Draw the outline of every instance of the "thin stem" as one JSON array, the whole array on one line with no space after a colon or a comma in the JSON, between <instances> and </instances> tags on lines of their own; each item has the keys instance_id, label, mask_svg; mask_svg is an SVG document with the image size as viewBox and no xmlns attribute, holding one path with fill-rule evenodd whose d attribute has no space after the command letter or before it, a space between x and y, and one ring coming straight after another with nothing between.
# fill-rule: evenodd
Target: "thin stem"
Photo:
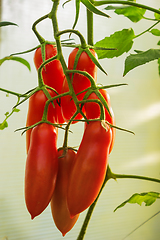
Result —
<instances>
[{"instance_id":1,"label":"thin stem","mask_svg":"<svg viewBox=\"0 0 160 240\"><path fill-rule=\"evenodd\" d=\"M84 235L85 235L88 224L92 214L97 202L100 195L107 182L109 179L113 179L116 180L118 178L129 178L145 180L150 181L156 182L160 183L160 179L157 179L143 176L133 175L116 174L113 173L110 168L108 164L106 175L105 178L105 179L102 186L100 191L96 199L93 203L89 208L87 213L83 224L78 237L77 240L81 240L84 239Z\"/></svg>"},{"instance_id":2,"label":"thin stem","mask_svg":"<svg viewBox=\"0 0 160 240\"><path fill-rule=\"evenodd\" d=\"M133 2L128 1L124 1L118 0L117 1L111 0L110 1L106 0L107 1L103 0L105 1L94 1L94 5L97 6L99 6L107 4L120 4L129 5L141 8L154 12L158 14L160 14L160 10L154 8L141 4Z\"/></svg>"},{"instance_id":3,"label":"thin stem","mask_svg":"<svg viewBox=\"0 0 160 240\"><path fill-rule=\"evenodd\" d=\"M25 95L11 91L6 89L0 88L0 91L6 92L6 93L14 95L18 97L26 97L26 95Z\"/></svg>"},{"instance_id":4,"label":"thin stem","mask_svg":"<svg viewBox=\"0 0 160 240\"><path fill-rule=\"evenodd\" d=\"M83 36L79 31L72 29L68 29L61 31L56 34L58 36L59 36L66 33L73 33L77 35L80 39L81 43L81 47L84 48L88 47L87 46L86 42Z\"/></svg>"},{"instance_id":5,"label":"thin stem","mask_svg":"<svg viewBox=\"0 0 160 240\"><path fill-rule=\"evenodd\" d=\"M158 21L146 30L139 34L134 37L135 38L136 38L146 33L147 31L148 33L150 29L151 29L159 23L160 23L160 21Z\"/></svg>"},{"instance_id":6,"label":"thin stem","mask_svg":"<svg viewBox=\"0 0 160 240\"><path fill-rule=\"evenodd\" d=\"M70 73L77 73L87 77L90 81L91 85L92 90L93 89L96 89L97 88L96 85L94 78L87 72L80 70L68 70L65 72Z\"/></svg>"},{"instance_id":7,"label":"thin stem","mask_svg":"<svg viewBox=\"0 0 160 240\"><path fill-rule=\"evenodd\" d=\"M34 32L38 39L41 44L45 42L45 40L38 32L36 28L36 25L45 19L49 17L49 15L47 14L43 16L37 20L33 23L32 28L33 32Z\"/></svg>"},{"instance_id":8,"label":"thin stem","mask_svg":"<svg viewBox=\"0 0 160 240\"><path fill-rule=\"evenodd\" d=\"M83 240L85 235L86 231L87 228L91 217L94 209L98 200L103 189L105 185L109 179L114 178L111 171L109 166L108 165L106 175L102 186L100 191L97 197L90 207L89 208L84 221L82 227L78 236L77 240Z\"/></svg>"},{"instance_id":9,"label":"thin stem","mask_svg":"<svg viewBox=\"0 0 160 240\"><path fill-rule=\"evenodd\" d=\"M127 238L133 233L146 223L154 217L160 213L160 211L159 211L153 215L141 224L128 234L121 240L123 240Z\"/></svg>"},{"instance_id":10,"label":"thin stem","mask_svg":"<svg viewBox=\"0 0 160 240\"><path fill-rule=\"evenodd\" d=\"M45 65L54 60L57 59L57 55L55 56L54 56L48 59L41 64L38 70L38 77L39 87L42 87L44 84L42 76L42 70L44 66L45 68Z\"/></svg>"},{"instance_id":11,"label":"thin stem","mask_svg":"<svg viewBox=\"0 0 160 240\"><path fill-rule=\"evenodd\" d=\"M120 174L114 174L113 172L114 178L118 179L122 178L120 179L127 178L134 179L138 179L150 181L160 183L160 179L152 178L143 176L135 175Z\"/></svg>"}]
</instances>

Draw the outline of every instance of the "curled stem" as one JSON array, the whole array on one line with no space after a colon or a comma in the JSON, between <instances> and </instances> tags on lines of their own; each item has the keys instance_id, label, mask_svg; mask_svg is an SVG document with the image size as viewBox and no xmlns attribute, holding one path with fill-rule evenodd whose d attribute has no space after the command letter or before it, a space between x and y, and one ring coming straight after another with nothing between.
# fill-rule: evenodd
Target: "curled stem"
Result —
<instances>
[{"instance_id":1,"label":"curled stem","mask_svg":"<svg viewBox=\"0 0 160 240\"><path fill-rule=\"evenodd\" d=\"M36 28L36 25L45 19L49 17L49 14L47 14L43 16L37 20L33 23L32 28L33 32L34 32L38 39L41 44L45 42L45 40L39 33Z\"/></svg>"},{"instance_id":2,"label":"curled stem","mask_svg":"<svg viewBox=\"0 0 160 240\"><path fill-rule=\"evenodd\" d=\"M80 39L81 45L82 48L86 48L87 46L85 39L81 33L77 30L71 29L67 29L62 31L61 31L56 34L57 37L63 34L69 33L73 33L77 35Z\"/></svg>"}]
</instances>

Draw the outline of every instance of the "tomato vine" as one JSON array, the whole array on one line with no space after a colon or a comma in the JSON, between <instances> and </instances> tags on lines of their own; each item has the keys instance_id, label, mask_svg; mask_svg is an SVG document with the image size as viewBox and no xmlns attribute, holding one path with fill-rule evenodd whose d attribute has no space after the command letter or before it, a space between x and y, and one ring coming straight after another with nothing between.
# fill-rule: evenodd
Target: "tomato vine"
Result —
<instances>
[{"instance_id":1,"label":"tomato vine","mask_svg":"<svg viewBox=\"0 0 160 240\"><path fill-rule=\"evenodd\" d=\"M16 60L27 66L30 71L30 67L27 61L14 56L31 52L40 49L42 57L42 61L37 68L38 82L37 86L23 94L0 88L0 91L16 96L18 100L11 113L7 113L5 119L0 126L1 131L8 126L6 120L15 112L20 111L16 108L28 100L31 102L40 92L42 95L42 100L38 100L37 110L35 99L30 106L28 113L30 120L25 127L16 130L21 130L30 134L28 138L27 149L27 162L25 182L26 204L32 218L38 215L52 202L52 210L55 221L59 221L55 206L58 202L56 198L53 194L55 187L58 194L65 196L64 202L68 207L72 218L76 216L76 221L71 222L71 226L67 227L59 226L63 235L72 228L77 220L80 213L88 208L87 214L77 239L80 240L84 239L85 233L94 209L101 193L108 180L115 179L129 178L150 181L160 184L160 179L137 175L117 174L112 172L108 163L108 158L111 141L113 137L113 128L135 134L131 131L117 126L113 121L108 121L107 114L113 120L112 109L109 102L103 95L101 90L105 91L109 88L122 86L127 84L117 84L102 86L96 84L96 72L98 68L103 74L107 75L106 71L100 64L99 59L108 58L119 56L128 51L132 48L133 40L139 37L147 32L151 32L154 36L160 36L160 30L152 31L154 27L160 23L160 10L141 4L131 1L102 1L76 0L76 14L74 23L72 28L59 31L57 16L60 0L52 0L53 4L50 12L36 20L32 25L32 29L39 42L37 47L19 53L15 53L0 60L0 65L7 60ZM130 6L140 10L144 10L139 17L145 19L144 14L146 10L154 13L155 18L149 20L156 21L152 26L135 36L133 29L126 29L115 33L109 37L94 44L93 33L93 15L96 14L109 18L110 16L96 7L110 4L117 4L121 6L121 10L126 10L124 6ZM65 130L63 146L59 150L59 158L63 158L62 162L61 171L64 171L63 161L71 154L71 159L73 154L76 162L73 169L69 166L69 172L66 178L69 186L65 186L64 192L60 192L59 186L64 185L66 180L61 184L61 180L57 179L58 185L56 188L56 179L58 175L58 155L56 147L58 128ZM126 58L125 65L124 75L134 68L147 62L157 60L160 67L160 49L154 49L154 54L152 49L145 52L137 51ZM57 61L63 69L56 75L60 74L64 84L65 80L68 87L66 91L58 91L56 88L45 82L43 73L51 63ZM68 146L68 141L71 124L79 121L85 122L85 128L83 138L77 153L73 147ZM54 43L47 41L37 30L37 25L48 18L52 21ZM84 4L86 8L87 22L87 42L81 33L75 28L79 18L80 3ZM49 168L46 167L46 176L44 180L48 188L48 193L43 182L43 190L46 196L40 195L41 187L38 182L43 176L43 156L39 157L39 147L34 147L38 142L41 147L40 153L48 159ZM62 50L64 46L76 49L76 55L72 62L74 62L72 67L67 66ZM69 96L69 102L73 102L75 108L70 115L68 120L63 111L63 101ZM87 63L82 69L77 67L83 54L85 57L85 62L87 57L94 66L93 75L87 67ZM88 85L76 92L74 84L74 80L78 75L81 80L87 79ZM80 44L72 43L69 38L68 43L61 41L61 35L74 34L79 38ZM93 107L93 112L95 106L98 107L97 116L92 118L87 116L87 105ZM84 181L92 183L84 189L89 196L81 194L83 191L75 190L75 182L81 188ZM56 54L46 60L47 51L45 46L49 45L56 48ZM129 47L124 46L121 50L122 43L126 36L129 43ZM60 107L63 117L62 121L58 120L58 107ZM15 24L8 22L1 22L0 27ZM91 146L94 146L95 139L99 140L94 150L91 150ZM122 14L122 12L116 13L116 7L110 6L110 9L114 9L116 14ZM33 156L36 158L36 164L32 166ZM81 161L84 156L84 151L87 156L83 163ZM64 209L63 217L66 213L67 207L63 205ZM56 169L51 172L50 167L51 169L55 163ZM157 193L156 199L160 198L160 193ZM83 207L77 210L81 202ZM34 185L34 179L37 183L38 187ZM48 185L50 180L52 181L52 186ZM140 62L134 62L138 57ZM38 200L40 204L39 210L37 204ZM34 110L37 118L33 117ZM122 36L122 38L116 40L118 36ZM33 166L36 174L31 170ZM52 147L56 156L53 156ZM52 157L55 159L54 164L52 162ZM103 167L99 170L100 163ZM40 166L41 171L38 171L38 166ZM80 197L80 203L76 202ZM42 131L42 138L39 132ZM101 156L99 160L97 156ZM89 171L93 168L93 172ZM96 174L96 182L94 178ZM29 111L32 111L30 116ZM83 95L82 99L79 97ZM67 111L72 110L68 108ZM32 196L30 199L30 192ZM95 157L94 161L91 160ZM135 12L135 18L137 17ZM139 20L133 20L138 22Z\"/></svg>"}]
</instances>

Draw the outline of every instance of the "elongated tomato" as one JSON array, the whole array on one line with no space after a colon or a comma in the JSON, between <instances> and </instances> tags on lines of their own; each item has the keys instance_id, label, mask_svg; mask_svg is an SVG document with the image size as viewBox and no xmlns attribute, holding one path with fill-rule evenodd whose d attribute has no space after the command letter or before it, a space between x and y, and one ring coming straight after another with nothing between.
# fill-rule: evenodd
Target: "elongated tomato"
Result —
<instances>
[{"instance_id":1,"label":"elongated tomato","mask_svg":"<svg viewBox=\"0 0 160 240\"><path fill-rule=\"evenodd\" d=\"M52 197L55 186L57 176L58 168L57 144L57 133L55 128L51 125L44 123L41 124L32 129L31 136L31 140L30 147L28 153L26 162L25 177L25 200L27 208L30 214L32 219L42 213L48 205Z\"/></svg>"},{"instance_id":2,"label":"elongated tomato","mask_svg":"<svg viewBox=\"0 0 160 240\"><path fill-rule=\"evenodd\" d=\"M79 216L79 214L78 214L71 219L67 204L67 193L69 177L71 173L75 160L76 153L71 149L67 149L64 153L63 149L58 151L58 172L55 189L52 197L51 204L52 215L55 223L57 227L61 232L64 237L66 233L72 229L76 222Z\"/></svg>"},{"instance_id":3,"label":"elongated tomato","mask_svg":"<svg viewBox=\"0 0 160 240\"><path fill-rule=\"evenodd\" d=\"M106 124L105 129L100 121L94 121L96 122L91 122L86 126L82 140L76 156L75 163L72 171L70 177L67 196L67 202L71 217L72 217L88 208L95 200L100 190L104 180L107 167L109 152L109 148L111 143L112 133L110 128Z\"/></svg>"}]
</instances>

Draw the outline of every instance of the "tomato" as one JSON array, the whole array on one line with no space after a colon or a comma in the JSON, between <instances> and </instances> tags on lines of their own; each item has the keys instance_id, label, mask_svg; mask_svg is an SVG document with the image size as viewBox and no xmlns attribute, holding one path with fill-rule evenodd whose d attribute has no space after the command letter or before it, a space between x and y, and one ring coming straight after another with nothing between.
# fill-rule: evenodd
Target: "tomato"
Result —
<instances>
[{"instance_id":1,"label":"tomato","mask_svg":"<svg viewBox=\"0 0 160 240\"><path fill-rule=\"evenodd\" d=\"M27 208L30 214L32 219L42 213L49 203L53 194L55 186L58 169L57 143L57 135L55 127L51 125L46 123L42 123L33 128L31 135L31 141L26 161L25 178L25 200Z\"/></svg>"},{"instance_id":2,"label":"tomato","mask_svg":"<svg viewBox=\"0 0 160 240\"><path fill-rule=\"evenodd\" d=\"M111 142L112 134L111 130L106 123L106 130L102 125L101 121L95 121L91 122L86 126L82 140L77 153L74 166L70 176L67 194L67 202L71 217L72 217L88 208L95 200L100 190L104 180L106 172L109 153L109 149Z\"/></svg>"},{"instance_id":3,"label":"tomato","mask_svg":"<svg viewBox=\"0 0 160 240\"><path fill-rule=\"evenodd\" d=\"M45 68L43 68L42 73L43 80L45 84L53 88L60 94L62 89L62 86L64 78L65 75L64 75L62 66L59 60L54 60L49 63L45 65ZM56 46L50 44L46 44L45 47L45 58L46 60L56 55L57 54L57 50ZM34 62L37 69L38 71L38 69L43 62L42 58L41 47L37 49L34 56ZM61 124L65 122L61 111L61 99L57 99L59 100L59 104L57 104L57 123L59 123Z\"/></svg>"},{"instance_id":4,"label":"tomato","mask_svg":"<svg viewBox=\"0 0 160 240\"><path fill-rule=\"evenodd\" d=\"M69 177L71 173L75 160L76 153L71 149L68 149L65 153L62 149L58 151L58 172L55 189L52 197L51 204L52 215L55 223L57 227L61 232L64 237L66 233L72 229L76 222L79 216L79 214L75 216L74 216L71 220L69 211L67 205L67 192Z\"/></svg>"},{"instance_id":5,"label":"tomato","mask_svg":"<svg viewBox=\"0 0 160 240\"><path fill-rule=\"evenodd\" d=\"M83 106L85 107L86 117L89 119L94 119L99 118L101 113L99 104L94 102L88 102ZM105 120L109 122L110 124L114 125L115 123L115 119L113 111L111 105L110 101L110 97L106 90L104 89L100 89L99 91L103 96L107 103L111 114L111 117L110 115L106 108L105 109ZM110 148L109 153L111 152L114 144L115 136L115 128L111 128L112 130L112 139ZM89 100L94 99L99 99L95 93L94 92L90 94L88 98Z\"/></svg>"},{"instance_id":6,"label":"tomato","mask_svg":"<svg viewBox=\"0 0 160 240\"><path fill-rule=\"evenodd\" d=\"M29 104L27 118L26 125L27 127L32 125L40 121L42 118L45 105L45 104L48 99L42 90L38 91L29 98ZM55 109L52 104L51 102L49 106L48 109L47 120L52 122L55 123L56 121L56 101L54 101L55 107ZM30 142L30 137L32 129L28 129L26 133L26 149L28 153ZM48 90L51 97L54 97L56 95L54 91L50 90Z\"/></svg>"},{"instance_id":7,"label":"tomato","mask_svg":"<svg viewBox=\"0 0 160 240\"><path fill-rule=\"evenodd\" d=\"M61 93L62 86L64 77L63 69L59 60L53 60L53 61L45 65L45 68L43 68L42 73L44 83L49 86L53 88L59 93ZM57 54L57 50L56 46L50 44L46 44L45 49L45 58L46 60L56 55ZM37 69L38 69L43 62L42 58L41 47L37 49L34 56L34 62Z\"/></svg>"},{"instance_id":8,"label":"tomato","mask_svg":"<svg viewBox=\"0 0 160 240\"><path fill-rule=\"evenodd\" d=\"M88 72L95 80L96 82L97 72L97 68L86 52L82 52L79 58L78 63L76 69L79 70ZM67 96L62 97L61 101L62 111L65 121L69 121L70 119L76 111L76 106L71 96L67 95ZM80 74L75 73L72 81L72 74L70 74L70 76L75 94L77 94L82 91L91 86L90 80L86 77ZM76 48L70 53L68 61L68 69L71 70L73 69L76 55L78 51L78 48ZM66 92L70 91L69 90L68 84L66 79L65 77L62 88L62 93ZM78 95L77 96L78 100L82 100L86 92L84 92ZM79 114L78 114L75 119L81 119L83 115ZM95 56L96 56L96 54L94 50L90 48L91 53ZM74 120L73 123L75 123Z\"/></svg>"}]
</instances>

